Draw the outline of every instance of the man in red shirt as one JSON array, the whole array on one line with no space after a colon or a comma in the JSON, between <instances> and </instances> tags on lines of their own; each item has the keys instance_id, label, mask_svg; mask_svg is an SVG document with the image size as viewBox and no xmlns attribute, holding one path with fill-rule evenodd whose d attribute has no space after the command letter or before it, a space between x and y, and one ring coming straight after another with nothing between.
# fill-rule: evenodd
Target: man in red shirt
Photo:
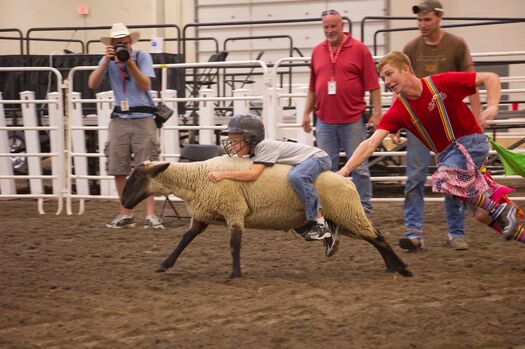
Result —
<instances>
[{"instance_id":1,"label":"man in red shirt","mask_svg":"<svg viewBox=\"0 0 525 349\"><path fill-rule=\"evenodd\" d=\"M516 213L517 209L512 203L500 203L500 186L480 174L479 170L488 155L488 141L482 130L486 123L497 115L501 90L498 75L493 73L453 72L432 75L426 78L417 78L414 73L408 56L401 52L393 51L383 57L379 63L378 68L386 86L399 96L381 119L373 135L360 144L352 156L339 172L342 176L346 176L371 155L389 133L394 133L403 128L413 133L426 146L438 154L438 168L432 177L433 190L462 200L476 208L475 218L500 232L508 239L512 239L525 243L525 229L517 221ZM487 106L476 119L470 108L463 102L464 98L475 93L478 85L484 85L487 91Z\"/></svg>"},{"instance_id":2,"label":"man in red shirt","mask_svg":"<svg viewBox=\"0 0 525 349\"><path fill-rule=\"evenodd\" d=\"M475 71L469 49L464 39L443 30L441 26L444 15L444 8L439 0L426 0L411 8L416 15L420 35L412 40L403 48L403 52L409 57L416 77L423 77L433 74L455 71ZM426 179L428 174L428 168L432 158L430 151L409 131L406 136L406 174L407 178L404 189L404 236L398 241L401 247L409 251L415 251L424 248L424 196ZM445 246L460 250L468 250L468 244L464 234L465 212L465 205L460 201L447 196L444 201L448 229L445 236ZM480 114L479 94L469 96L471 108L475 116ZM393 135L392 139L396 145L401 143L398 135Z\"/></svg>"},{"instance_id":3,"label":"man in red shirt","mask_svg":"<svg viewBox=\"0 0 525 349\"><path fill-rule=\"evenodd\" d=\"M312 53L310 83L302 125L306 133L312 131L310 115L315 105L316 119L316 138L317 146L327 152L331 158L333 171L337 171L339 167L339 153L342 147L349 159L358 144L366 138L366 131L363 119L363 114L366 108L365 91L370 91L371 101L374 110L368 124L374 125L379 121L381 112L381 103L378 77L372 57L367 47L348 33L343 32L344 23L340 14L334 10L328 10L322 12L322 21L326 40L316 46ZM363 206L367 209L371 209L370 201L372 194L370 175L366 162L353 173L353 180L357 187Z\"/></svg>"}]
</instances>

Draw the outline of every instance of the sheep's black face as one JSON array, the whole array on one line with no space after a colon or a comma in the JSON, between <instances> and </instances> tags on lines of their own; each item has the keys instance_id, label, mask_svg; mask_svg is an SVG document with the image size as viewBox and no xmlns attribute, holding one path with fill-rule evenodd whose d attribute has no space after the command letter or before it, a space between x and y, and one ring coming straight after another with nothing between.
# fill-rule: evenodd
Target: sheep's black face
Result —
<instances>
[{"instance_id":1,"label":"sheep's black face","mask_svg":"<svg viewBox=\"0 0 525 349\"><path fill-rule=\"evenodd\" d=\"M128 209L132 209L142 201L151 195L147 191L149 184L150 179L147 173L146 166L142 164L136 168L135 168L127 180L123 191L122 198L122 205Z\"/></svg>"}]
</instances>

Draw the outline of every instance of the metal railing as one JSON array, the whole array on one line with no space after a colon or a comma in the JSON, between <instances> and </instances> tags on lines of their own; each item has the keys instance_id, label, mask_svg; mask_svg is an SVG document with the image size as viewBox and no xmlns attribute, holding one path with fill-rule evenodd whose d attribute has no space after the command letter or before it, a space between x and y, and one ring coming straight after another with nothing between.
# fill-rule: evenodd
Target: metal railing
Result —
<instances>
[{"instance_id":1,"label":"metal railing","mask_svg":"<svg viewBox=\"0 0 525 349\"><path fill-rule=\"evenodd\" d=\"M66 31L77 31L110 30L112 26L66 26L64 27L42 27L30 28L27 30L25 38L26 42L26 54L30 54L30 42L38 39L30 36L31 34L39 32ZM180 28L175 24L158 24L154 25L132 25L126 26L130 29L145 29L150 28L154 29L167 28L174 28L177 33L177 51L180 52Z\"/></svg>"},{"instance_id":2,"label":"metal railing","mask_svg":"<svg viewBox=\"0 0 525 349\"><path fill-rule=\"evenodd\" d=\"M65 185L66 181L65 174L64 129L64 112L63 108L62 79L60 72L56 69L48 67L0 67L0 72L13 71L31 71L50 72L55 76L57 83L57 91L48 94L48 98L39 100L34 98L34 93L29 91L21 92L21 98L17 100L4 100L0 98L0 131L3 139L7 139L7 132L12 131L21 131L25 132L26 152L17 155L28 157L28 175L14 175L8 159L14 155L4 142L0 143L0 159L3 159L0 180L2 184L1 198L38 198L38 212L44 214L43 198L52 198L58 200L57 216L62 210L64 197L68 195ZM6 126L3 104L21 104L25 126ZM48 104L49 118L49 126L37 126L35 104ZM50 131L51 152L40 152L39 131ZM16 194L15 179L25 179L29 180L31 194ZM42 175L42 168L40 159L49 156L52 160L52 175ZM43 179L53 180L53 194L45 194L42 181Z\"/></svg>"},{"instance_id":3,"label":"metal railing","mask_svg":"<svg viewBox=\"0 0 525 349\"><path fill-rule=\"evenodd\" d=\"M72 199L80 199L79 213L84 212L84 199L117 199L116 189L111 185L101 185L101 195L93 195L87 190L86 181L93 180L112 182L114 177L106 175L105 166L102 162L103 153L89 153L75 149L74 142L83 139L82 132L91 130L99 133L99 148L102 148L101 139L106 139L108 126L112 109L112 92L99 93L96 99L82 99L73 89L76 73L82 71L93 71L97 66L72 67L68 76L68 108L70 115L67 131L69 136L66 141L67 165L67 185L66 208L68 214L72 214ZM241 112L249 112L247 105L242 105L243 101L258 100L262 102L264 110L268 109L268 99L266 94L258 95L249 95L247 90L243 90L237 95L230 97L214 96L211 90L202 88L200 97L192 97L178 98L175 91L167 89L167 78L166 69L189 69L209 67L217 68L226 67L258 66L267 77L269 73L265 63L261 61L232 61L232 62L161 64L154 65L154 68L163 69L160 97L156 97L153 101L161 101L174 109L177 102L200 102L200 125L178 125L177 117L173 117L162 127L160 136L162 148L161 159L176 161L180 156L180 144L174 139L178 139L180 130L196 130L200 132L199 139L202 144L209 144L214 143L214 131L224 129L224 126L216 125L214 118L214 110L211 102L222 101L234 101L234 108ZM82 126L82 115L78 112L82 103L98 103L98 126ZM95 157L100 159L100 175L89 175L83 158ZM77 190L73 193L73 180L77 185ZM77 149L82 147L81 142L77 142ZM166 147L166 143L170 143L170 148ZM77 169L82 168L82 173Z\"/></svg>"}]
</instances>

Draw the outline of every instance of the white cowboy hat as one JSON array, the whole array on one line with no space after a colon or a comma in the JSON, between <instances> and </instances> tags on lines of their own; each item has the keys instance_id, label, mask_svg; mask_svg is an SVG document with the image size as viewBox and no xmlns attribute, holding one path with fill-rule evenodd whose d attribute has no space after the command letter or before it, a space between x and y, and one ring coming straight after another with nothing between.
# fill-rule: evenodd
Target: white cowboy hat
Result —
<instances>
[{"instance_id":1,"label":"white cowboy hat","mask_svg":"<svg viewBox=\"0 0 525 349\"><path fill-rule=\"evenodd\" d=\"M115 38L120 38L128 36L130 36L132 43L132 44L138 41L140 37L140 33L136 31L132 32L130 32L126 26L122 23L117 23L112 25L112 27L110 31L110 36L102 37L100 39L103 44L107 45L111 45L111 40Z\"/></svg>"}]
</instances>

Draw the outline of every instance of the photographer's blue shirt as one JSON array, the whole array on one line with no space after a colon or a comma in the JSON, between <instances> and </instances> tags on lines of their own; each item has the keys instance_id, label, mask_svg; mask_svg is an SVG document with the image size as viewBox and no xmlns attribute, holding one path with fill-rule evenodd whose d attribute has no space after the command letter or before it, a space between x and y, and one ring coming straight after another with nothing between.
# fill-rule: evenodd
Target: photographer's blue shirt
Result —
<instances>
[{"instance_id":1,"label":"photographer's blue shirt","mask_svg":"<svg viewBox=\"0 0 525 349\"><path fill-rule=\"evenodd\" d=\"M108 66L106 73L109 79L114 95L113 106L121 106L122 101L127 99L130 107L136 107L143 106L154 107L154 103L149 89L145 92L141 90L137 85L134 78L128 70L125 64L119 63L115 61L111 61ZM131 53L130 59L133 60L143 74L151 78L155 78L155 73L153 67L153 63L151 55L146 52L133 49ZM135 112L129 114L119 113L119 117L124 118L141 118L151 116L151 113L139 113ZM103 58L98 62L102 63ZM125 80L125 89L123 83Z\"/></svg>"}]
</instances>

